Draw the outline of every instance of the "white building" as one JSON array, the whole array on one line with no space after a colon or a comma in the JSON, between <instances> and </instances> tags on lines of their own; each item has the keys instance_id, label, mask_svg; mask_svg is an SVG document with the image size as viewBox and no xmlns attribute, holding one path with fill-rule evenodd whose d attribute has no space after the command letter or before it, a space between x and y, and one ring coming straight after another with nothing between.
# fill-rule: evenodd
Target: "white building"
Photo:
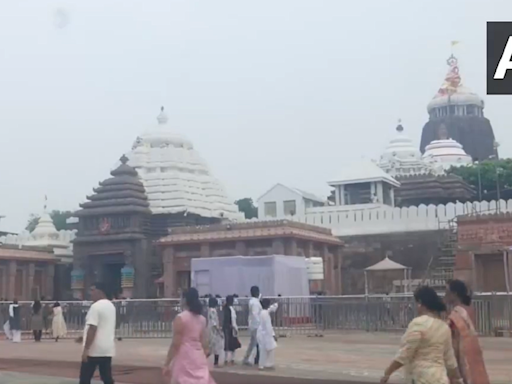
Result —
<instances>
[{"instance_id":1,"label":"white building","mask_svg":"<svg viewBox=\"0 0 512 384\"><path fill-rule=\"evenodd\" d=\"M377 205L382 204L390 206L394 206L394 188L399 187L400 183L384 171L373 161L364 160L348 166L342 167L339 172L339 176L328 183L335 190L335 206L347 206L365 204L372 204Z\"/></svg>"},{"instance_id":2,"label":"white building","mask_svg":"<svg viewBox=\"0 0 512 384\"><path fill-rule=\"evenodd\" d=\"M170 214L188 212L204 217L223 218L235 220L243 218L243 214L238 211L233 199L229 198L220 182L211 173L205 161L194 148L192 142L167 126L168 118L162 106L161 112L157 118L158 124L150 128L136 139L131 151L125 154L129 160L128 164L136 169L144 185L153 214Z\"/></svg>"},{"instance_id":3,"label":"white building","mask_svg":"<svg viewBox=\"0 0 512 384\"><path fill-rule=\"evenodd\" d=\"M285 218L305 214L307 209L315 207L321 207L327 205L327 200L310 193L294 188L288 187L282 184L278 183L258 198L258 217L267 219L274 218Z\"/></svg>"}]
</instances>

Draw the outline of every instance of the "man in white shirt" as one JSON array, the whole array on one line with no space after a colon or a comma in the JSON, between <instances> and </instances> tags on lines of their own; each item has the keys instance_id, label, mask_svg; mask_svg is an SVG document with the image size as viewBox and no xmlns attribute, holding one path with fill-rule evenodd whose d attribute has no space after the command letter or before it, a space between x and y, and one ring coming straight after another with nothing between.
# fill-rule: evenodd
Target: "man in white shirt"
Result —
<instances>
[{"instance_id":1,"label":"man in white shirt","mask_svg":"<svg viewBox=\"0 0 512 384\"><path fill-rule=\"evenodd\" d=\"M107 287L104 283L95 283L91 288L91 298L93 302L87 314L86 321L86 325L84 331L82 361L80 372L80 384L90 384L93 376L97 367L99 368L100 377L104 384L114 384L111 367L112 359L115 355L116 308L110 300L110 296L108 292Z\"/></svg>"},{"instance_id":2,"label":"man in white shirt","mask_svg":"<svg viewBox=\"0 0 512 384\"><path fill-rule=\"evenodd\" d=\"M252 286L250 290L252 296L249 302L249 306L248 327L250 334L250 340L243 362L244 365L251 365L249 360L255 348L256 348L256 355L254 360L254 364L257 365L259 364L259 347L257 341L257 331L259 326L260 320L260 314L262 309L260 301L260 291L258 286Z\"/></svg>"}]
</instances>

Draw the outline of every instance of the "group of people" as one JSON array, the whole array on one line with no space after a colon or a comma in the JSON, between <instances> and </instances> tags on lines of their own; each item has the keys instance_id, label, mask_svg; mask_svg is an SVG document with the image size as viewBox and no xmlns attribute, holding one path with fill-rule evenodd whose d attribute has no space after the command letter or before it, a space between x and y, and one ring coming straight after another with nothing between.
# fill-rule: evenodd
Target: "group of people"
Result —
<instances>
[{"instance_id":1,"label":"group of people","mask_svg":"<svg viewBox=\"0 0 512 384\"><path fill-rule=\"evenodd\" d=\"M213 354L215 368L219 366L220 354L224 351L225 364L233 366L235 359L235 351L242 347L238 337L238 328L236 311L233 307L235 299L232 295L227 296L222 311L222 324L219 320L218 310L219 304L217 297L210 297L208 301L208 319L203 316L202 302L196 289L191 288L184 294L184 311L177 316L173 323L173 338L163 368L163 375L169 379L171 384L214 384L209 368L208 359ZM262 298L258 287L254 285L251 289L251 298L249 302L249 329L251 337L247 351L243 361L245 365L252 365L250 361L254 355L254 364L261 369L274 369L274 352L277 346L277 342L272 323L270 313L277 309L277 303L271 305L269 298Z\"/></svg>"},{"instance_id":2,"label":"group of people","mask_svg":"<svg viewBox=\"0 0 512 384\"><path fill-rule=\"evenodd\" d=\"M3 326L7 339L15 343L21 342L21 313L19 304L17 299L14 299L8 307L8 317ZM31 307L31 320L30 324L35 342L41 342L43 333L43 330L47 330L49 325L48 319L49 315L45 313L45 309L40 300L35 300ZM66 335L67 329L61 306L59 302L54 302L51 317L51 330L53 339L57 341Z\"/></svg>"},{"instance_id":3,"label":"group of people","mask_svg":"<svg viewBox=\"0 0 512 384\"><path fill-rule=\"evenodd\" d=\"M386 370L380 382L386 384L393 373L403 367L410 384L490 384L476 330L474 324L474 312L471 306L471 295L465 283L459 280L453 280L448 283L444 302L438 295L435 290L427 286L420 287L414 294L418 309L418 316L412 320L402 338L400 350ZM447 312L447 305L452 307L447 321L442 320L442 314Z\"/></svg>"},{"instance_id":4,"label":"group of people","mask_svg":"<svg viewBox=\"0 0 512 384\"><path fill-rule=\"evenodd\" d=\"M379 383L386 384L394 373L403 367L410 384L490 384L474 324L474 314L471 304L471 295L465 283L459 280L449 281L444 302L433 289L427 286L420 287L414 295L419 315L411 321L402 339L399 351L385 371ZM235 301L232 295L226 297L222 310L222 323L218 314L219 300L213 296L208 299L207 319L203 314L203 300L196 289L191 288L184 295L183 310L173 321L173 337L163 368L163 374L171 384L214 384L209 367L208 359L213 354L214 366L219 366L220 354L224 351L225 364L234 364L236 350L242 347L238 337L237 315L233 306ZM91 288L92 304L87 314L83 336L76 340L82 343L82 363L80 371L80 384L89 384L97 367L100 372L100 377L105 384L113 384L111 364L115 351L116 309L104 284L96 283ZM277 309L277 303L272 305L269 299L262 298L258 286L252 286L249 304L249 323L250 341L242 363L246 365L256 365L261 369L272 369L274 365L274 355L277 343L270 314ZM10 333L14 342L20 341L20 307L15 299L8 309ZM40 342L43 323L41 302L35 301L32 307L35 340ZM65 330L65 325L60 304L53 304L53 328L58 329L54 336L57 341ZM447 312L447 305L452 307L446 321L442 319L443 312Z\"/></svg>"}]
</instances>

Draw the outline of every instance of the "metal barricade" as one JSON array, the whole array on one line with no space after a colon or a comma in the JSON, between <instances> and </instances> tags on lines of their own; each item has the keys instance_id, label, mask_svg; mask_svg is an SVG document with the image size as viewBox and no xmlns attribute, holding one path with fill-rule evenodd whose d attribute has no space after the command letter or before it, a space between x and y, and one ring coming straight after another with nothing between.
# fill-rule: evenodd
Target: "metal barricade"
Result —
<instances>
[{"instance_id":1,"label":"metal barricade","mask_svg":"<svg viewBox=\"0 0 512 384\"><path fill-rule=\"evenodd\" d=\"M296 335L321 336L330 333L344 331L357 331L378 332L403 331L416 315L416 305L412 295L377 295L290 297L271 297L271 301L279 304L276 312L271 315L276 334L280 337L288 337ZM181 302L177 299L161 299L114 301L117 311L117 338L170 338L172 334L172 322L181 311ZM512 294L488 293L474 295L473 306L476 314L475 326L479 334L486 336L512 336ZM73 301L61 303L68 331L67 338L81 337L85 324L86 315L91 303ZM238 298L234 306L237 314L237 323L243 334L248 325L248 298ZM21 302L21 323L24 337L30 337L32 312L31 303ZM53 302L43 302L44 338L51 338L52 307ZM8 319L8 303L0 303L0 319L1 327ZM222 321L222 312L219 306L220 321ZM205 300L205 316L207 306Z\"/></svg>"}]
</instances>

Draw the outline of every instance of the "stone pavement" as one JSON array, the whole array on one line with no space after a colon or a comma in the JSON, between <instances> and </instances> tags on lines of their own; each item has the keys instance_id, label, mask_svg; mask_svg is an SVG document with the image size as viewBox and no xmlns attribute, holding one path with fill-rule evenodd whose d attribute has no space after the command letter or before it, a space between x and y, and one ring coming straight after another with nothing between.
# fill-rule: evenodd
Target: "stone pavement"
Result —
<instances>
[{"instance_id":1,"label":"stone pavement","mask_svg":"<svg viewBox=\"0 0 512 384\"><path fill-rule=\"evenodd\" d=\"M0 384L76 384L77 380L68 378L61 378L49 376L43 376L12 372L0 372ZM91 384L102 384L96 381Z\"/></svg>"},{"instance_id":2,"label":"stone pavement","mask_svg":"<svg viewBox=\"0 0 512 384\"><path fill-rule=\"evenodd\" d=\"M321 338L309 338L301 336L280 339L276 357L277 371L270 373L260 373L254 368L237 366L216 370L215 375L219 384L242 381L246 384L253 382L252 377L256 378L255 383L284 383L289 381L284 378L295 378L292 382L299 382L298 377L319 383L321 379L331 383L376 383L395 354L399 343L400 334L374 333L357 333L331 334ZM36 344L28 341L20 344L11 344L6 341L0 341L0 370L33 373L50 376L76 377L80 355L80 345L67 341L57 343L49 341ZM144 372L154 378L159 373L158 369L163 361L170 341L159 339L147 339L145 340L125 340L117 343L118 353L114 363L116 379L127 384L145 384L148 376L142 376ZM484 338L480 340L483 346L488 370L493 384L512 384L512 338ZM394 380L395 384L402 382L399 375ZM242 339L242 345L248 345L248 339ZM238 352L238 358L241 360L244 350ZM41 383L31 380L33 384L47 384L43 380ZM18 382L8 381L13 384Z\"/></svg>"}]
</instances>

